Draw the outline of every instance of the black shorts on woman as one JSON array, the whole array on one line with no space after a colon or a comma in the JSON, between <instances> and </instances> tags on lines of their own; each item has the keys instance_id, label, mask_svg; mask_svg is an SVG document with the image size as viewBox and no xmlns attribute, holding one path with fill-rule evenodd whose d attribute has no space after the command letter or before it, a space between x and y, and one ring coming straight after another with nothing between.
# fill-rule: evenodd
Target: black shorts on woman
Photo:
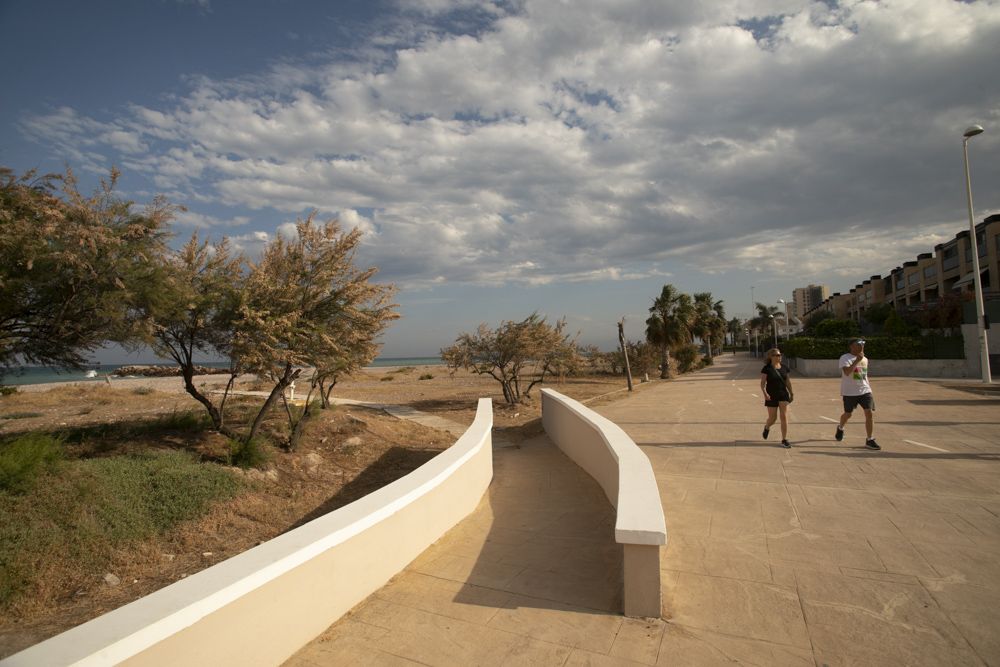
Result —
<instances>
[{"instance_id":1,"label":"black shorts on woman","mask_svg":"<svg viewBox=\"0 0 1000 667\"><path fill-rule=\"evenodd\" d=\"M763 402L766 407L779 407L779 402L789 402L790 398L787 386L788 370L785 366L777 368L770 364L766 364L760 372L766 376L766 382L765 389L770 399Z\"/></svg>"}]
</instances>

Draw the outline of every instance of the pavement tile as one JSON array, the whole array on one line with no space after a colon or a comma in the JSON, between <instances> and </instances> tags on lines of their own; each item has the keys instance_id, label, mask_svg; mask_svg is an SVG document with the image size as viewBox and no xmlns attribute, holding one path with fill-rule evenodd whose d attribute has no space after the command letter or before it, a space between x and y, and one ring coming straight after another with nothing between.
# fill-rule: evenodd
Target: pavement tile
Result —
<instances>
[{"instance_id":1,"label":"pavement tile","mask_svg":"<svg viewBox=\"0 0 1000 667\"><path fill-rule=\"evenodd\" d=\"M564 646L575 647L604 654L609 652L623 620L619 613L601 612L526 596L514 596L510 602L510 608L499 611L489 623L488 627Z\"/></svg>"},{"instance_id":2,"label":"pavement tile","mask_svg":"<svg viewBox=\"0 0 1000 667\"><path fill-rule=\"evenodd\" d=\"M863 537L844 534L822 534L800 531L787 534L767 535L768 550L772 559L816 563L826 563L831 565L864 569L875 569L881 565L876 554Z\"/></svg>"},{"instance_id":3,"label":"pavement tile","mask_svg":"<svg viewBox=\"0 0 1000 667\"><path fill-rule=\"evenodd\" d=\"M426 664L453 665L502 665L506 654L515 647L521 638L489 627L466 622L378 599L370 599L356 613L359 620L391 627L392 631L379 638L378 647L384 652Z\"/></svg>"},{"instance_id":4,"label":"pavement tile","mask_svg":"<svg viewBox=\"0 0 1000 667\"><path fill-rule=\"evenodd\" d=\"M877 536L868 536L867 541L877 555L887 572L908 575L934 577L940 576L938 572L916 548L910 541L904 538L893 538Z\"/></svg>"},{"instance_id":5,"label":"pavement tile","mask_svg":"<svg viewBox=\"0 0 1000 667\"><path fill-rule=\"evenodd\" d=\"M670 538L661 558L661 569L689 572L699 574L770 583L771 577L766 542L763 536L750 536L744 539L732 540L675 535Z\"/></svg>"},{"instance_id":6,"label":"pavement tile","mask_svg":"<svg viewBox=\"0 0 1000 667\"><path fill-rule=\"evenodd\" d=\"M802 529L807 532L824 533L842 533L870 535L876 535L886 537L902 537L900 531L887 515L875 512L826 508L818 508L814 506L797 508L797 513Z\"/></svg>"},{"instance_id":7,"label":"pavement tile","mask_svg":"<svg viewBox=\"0 0 1000 667\"><path fill-rule=\"evenodd\" d=\"M753 501L735 504L726 509L712 511L710 534L711 538L734 539L757 535L761 536L765 534L765 524L759 502Z\"/></svg>"},{"instance_id":8,"label":"pavement tile","mask_svg":"<svg viewBox=\"0 0 1000 667\"><path fill-rule=\"evenodd\" d=\"M880 492L860 489L844 489L825 487L806 486L801 488L808 506L820 509L827 509L849 511L872 511L883 512L893 510L895 505L889 505L886 496Z\"/></svg>"},{"instance_id":9,"label":"pavement tile","mask_svg":"<svg viewBox=\"0 0 1000 667\"><path fill-rule=\"evenodd\" d=\"M683 534L690 535L708 537L710 533L713 514L711 511L699 508L691 508L686 505L676 508L669 506L664 507L665 521L669 540L670 536Z\"/></svg>"},{"instance_id":10,"label":"pavement tile","mask_svg":"<svg viewBox=\"0 0 1000 667\"><path fill-rule=\"evenodd\" d=\"M810 626L810 630L816 665L832 667L865 667L899 665L910 667L982 667L984 664L971 648L962 648L924 641L907 643L894 638L868 632L862 627Z\"/></svg>"},{"instance_id":11,"label":"pavement tile","mask_svg":"<svg viewBox=\"0 0 1000 667\"><path fill-rule=\"evenodd\" d=\"M867 636L861 641L883 646L893 644L940 644L959 649L968 648L968 644L954 625L923 586L876 581L812 571L796 571L798 589L810 632L817 627L835 627L838 633Z\"/></svg>"},{"instance_id":12,"label":"pavement tile","mask_svg":"<svg viewBox=\"0 0 1000 667\"><path fill-rule=\"evenodd\" d=\"M955 516L948 514L899 514L892 515L891 520L905 537L915 543L936 543L973 545L972 540L957 529L951 520Z\"/></svg>"},{"instance_id":13,"label":"pavement tile","mask_svg":"<svg viewBox=\"0 0 1000 667\"><path fill-rule=\"evenodd\" d=\"M625 618L620 628L610 651L612 657L631 661L642 664L652 665L656 663L663 634L667 624L659 619L653 620Z\"/></svg>"},{"instance_id":14,"label":"pavement tile","mask_svg":"<svg viewBox=\"0 0 1000 667\"><path fill-rule=\"evenodd\" d=\"M916 549L942 578L958 582L976 585L1000 591L1000 551L958 544L953 545L930 543L913 543Z\"/></svg>"},{"instance_id":15,"label":"pavement tile","mask_svg":"<svg viewBox=\"0 0 1000 667\"><path fill-rule=\"evenodd\" d=\"M734 664L759 665L770 667L810 667L814 666L812 650L804 647L789 646L768 642L729 636L675 623L667 623L660 647L657 665L673 667L693 667L730 666Z\"/></svg>"},{"instance_id":16,"label":"pavement tile","mask_svg":"<svg viewBox=\"0 0 1000 667\"><path fill-rule=\"evenodd\" d=\"M677 624L745 638L769 641L792 646L809 647L809 642L798 597L791 590L769 584L679 572L663 571L664 604L669 618Z\"/></svg>"},{"instance_id":17,"label":"pavement tile","mask_svg":"<svg viewBox=\"0 0 1000 667\"><path fill-rule=\"evenodd\" d=\"M432 576L489 588L504 589L519 573L525 569L523 565L503 563L483 559L458 556L443 555L428 563L422 563L418 566L411 565L411 569Z\"/></svg>"},{"instance_id":18,"label":"pavement tile","mask_svg":"<svg viewBox=\"0 0 1000 667\"><path fill-rule=\"evenodd\" d=\"M765 481L734 479L720 479L716 481L716 492L719 496L731 498L735 500L747 499L751 500L787 502L789 498L783 482L783 472L779 484Z\"/></svg>"},{"instance_id":19,"label":"pavement tile","mask_svg":"<svg viewBox=\"0 0 1000 667\"><path fill-rule=\"evenodd\" d=\"M1000 591L939 580L922 580L923 584L978 654L990 664L1000 664Z\"/></svg>"},{"instance_id":20,"label":"pavement tile","mask_svg":"<svg viewBox=\"0 0 1000 667\"><path fill-rule=\"evenodd\" d=\"M576 648L572 650L568 658L563 667L635 667L639 665L651 664L631 660L624 658L596 653Z\"/></svg>"},{"instance_id":21,"label":"pavement tile","mask_svg":"<svg viewBox=\"0 0 1000 667\"><path fill-rule=\"evenodd\" d=\"M448 617L483 625L493 617L498 609L505 606L511 597L510 593L460 582L434 577L415 572L407 571L395 578L375 594L378 598Z\"/></svg>"}]
</instances>

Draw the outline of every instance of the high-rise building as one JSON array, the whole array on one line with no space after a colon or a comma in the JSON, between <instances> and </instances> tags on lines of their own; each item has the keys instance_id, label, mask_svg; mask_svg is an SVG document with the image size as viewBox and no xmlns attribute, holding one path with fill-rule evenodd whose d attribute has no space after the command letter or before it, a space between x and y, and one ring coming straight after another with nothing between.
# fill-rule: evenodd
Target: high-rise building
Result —
<instances>
[{"instance_id":1,"label":"high-rise building","mask_svg":"<svg viewBox=\"0 0 1000 667\"><path fill-rule=\"evenodd\" d=\"M819 305L830 296L830 291L828 286L824 285L815 285L811 284L806 287L793 289L792 314L801 321L806 313Z\"/></svg>"}]
</instances>

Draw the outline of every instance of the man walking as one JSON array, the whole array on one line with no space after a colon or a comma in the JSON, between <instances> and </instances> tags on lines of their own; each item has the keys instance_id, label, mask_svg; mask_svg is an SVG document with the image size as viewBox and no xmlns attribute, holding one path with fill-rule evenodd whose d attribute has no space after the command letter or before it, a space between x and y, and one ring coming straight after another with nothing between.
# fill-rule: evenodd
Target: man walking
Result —
<instances>
[{"instance_id":1,"label":"man walking","mask_svg":"<svg viewBox=\"0 0 1000 667\"><path fill-rule=\"evenodd\" d=\"M842 373L841 388L844 410L836 430L835 437L837 441L842 441L844 436L844 427L857 406L861 406L865 414L866 438L865 447L872 450L882 449L873 438L874 421L873 416L875 405L871 387L868 381L868 360L864 354L865 339L852 339L849 346L850 352L841 356L838 365Z\"/></svg>"}]
</instances>

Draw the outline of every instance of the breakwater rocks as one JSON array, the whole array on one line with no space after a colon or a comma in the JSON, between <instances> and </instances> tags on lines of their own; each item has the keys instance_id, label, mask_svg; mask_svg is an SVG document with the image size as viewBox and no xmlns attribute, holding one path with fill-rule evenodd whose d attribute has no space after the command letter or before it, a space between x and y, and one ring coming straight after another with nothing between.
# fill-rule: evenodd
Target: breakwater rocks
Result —
<instances>
[{"instance_id":1,"label":"breakwater rocks","mask_svg":"<svg viewBox=\"0 0 1000 667\"><path fill-rule=\"evenodd\" d=\"M132 366L123 366L112 372L112 375L120 377L132 376L151 377L166 377L181 376L181 367L173 366L141 365L134 365ZM195 375L220 374L228 374L229 370L226 368L195 366Z\"/></svg>"}]
</instances>

